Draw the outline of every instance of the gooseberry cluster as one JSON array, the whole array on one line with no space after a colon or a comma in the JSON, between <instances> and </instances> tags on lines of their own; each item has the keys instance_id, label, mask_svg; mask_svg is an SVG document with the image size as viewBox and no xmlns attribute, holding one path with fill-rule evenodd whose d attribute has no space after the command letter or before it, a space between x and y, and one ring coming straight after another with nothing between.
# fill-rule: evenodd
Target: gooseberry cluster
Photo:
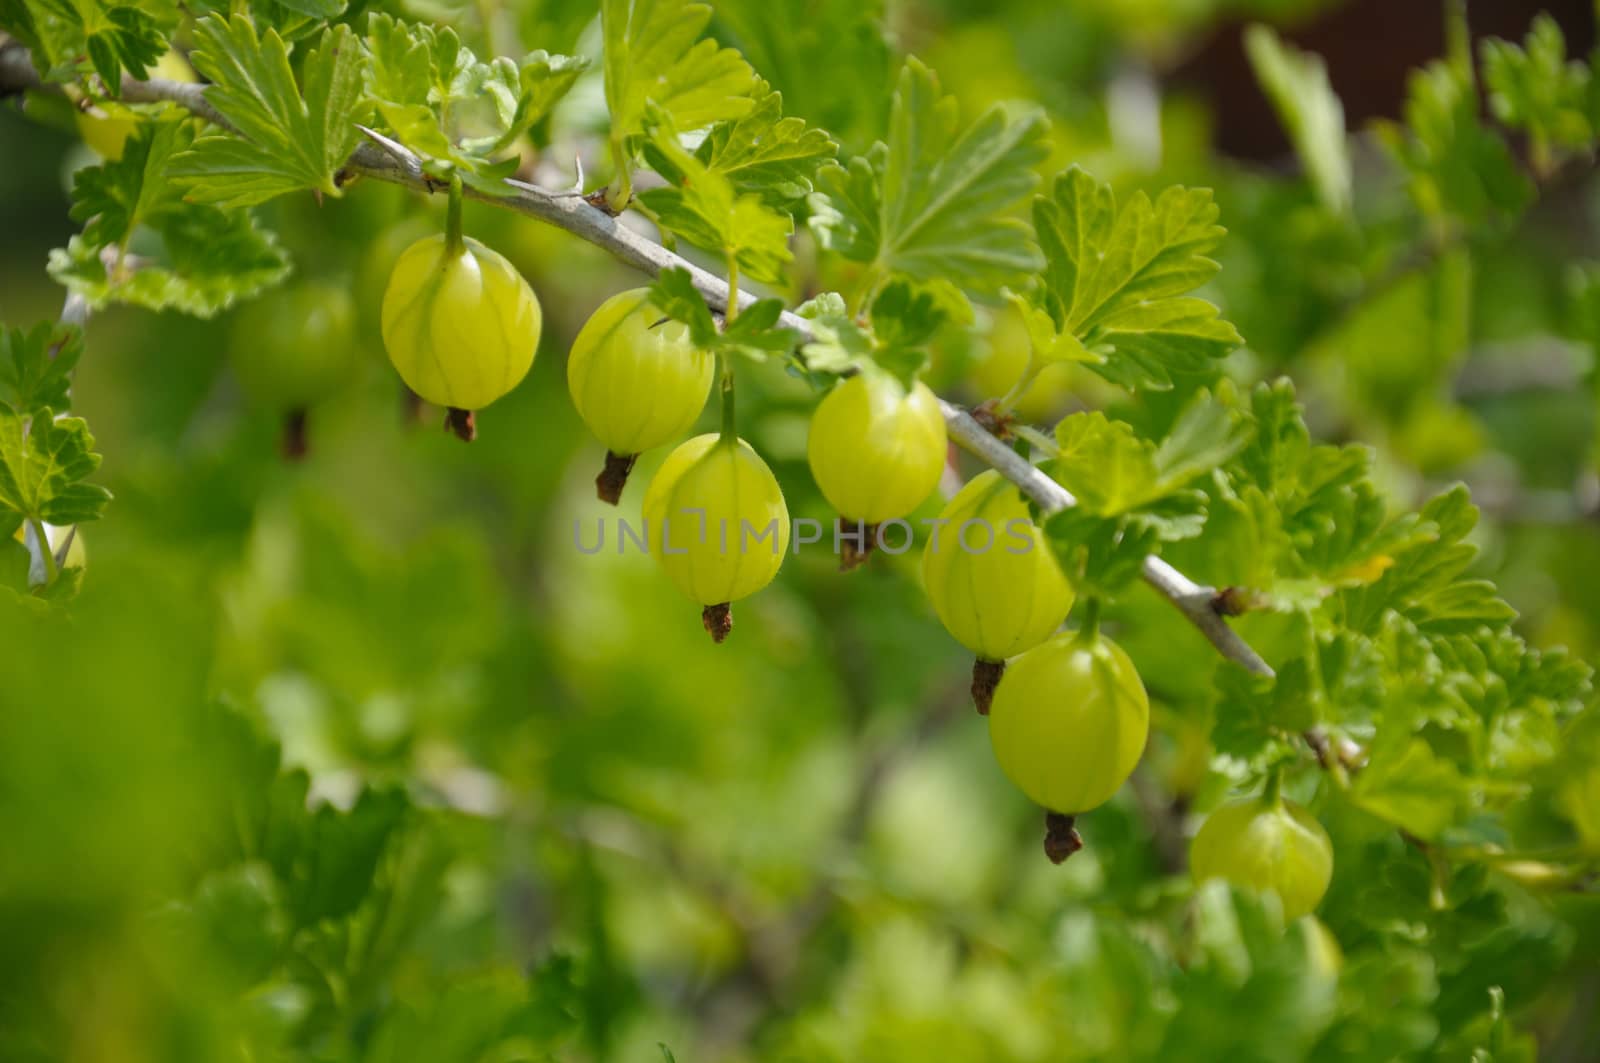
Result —
<instances>
[{"instance_id":1,"label":"gooseberry cluster","mask_svg":"<svg viewBox=\"0 0 1600 1063\"><path fill-rule=\"evenodd\" d=\"M950 635L974 654L972 693L1003 773L1047 814L1046 852L1057 863L1081 846L1074 818L1107 802L1129 777L1143 754L1149 731L1150 701L1132 660L1098 629L1099 599L1088 597L1076 630L1061 630L1076 601L1073 588L1017 486L992 469L972 478L945 504L923 549L920 575L934 611ZM567 363L568 390L579 417L608 451L596 487L600 499L616 505L640 453L672 443L692 429L720 377L722 427L677 443L648 484L641 507L650 551L672 583L701 607L704 626L718 643L732 631L732 603L761 590L776 577L791 543L789 513L780 485L764 459L735 431L732 369L724 356L697 347L688 329L652 303L650 290L638 288L615 294L600 305L575 337ZM460 233L460 186L453 187L447 231L416 240L396 259L382 301L381 327L385 348L404 381L421 398L451 410L446 423L466 439L474 434L473 412L506 394L531 368L542 317L535 293L505 258ZM860 526L860 548L842 558L842 569L864 562L875 525L908 517L933 493L950 462L941 404L926 386L870 363L852 370L821 400L812 417L806 453L813 478L842 521ZM304 283L261 301L240 316L233 346L245 388L303 423L305 406L348 373L355 313L348 294ZM1193 874L1275 893L1291 919L1312 911L1328 886L1333 861L1327 835L1308 812L1279 795L1275 777L1265 795L1224 805L1201 827L1192 848Z\"/></svg>"}]
</instances>

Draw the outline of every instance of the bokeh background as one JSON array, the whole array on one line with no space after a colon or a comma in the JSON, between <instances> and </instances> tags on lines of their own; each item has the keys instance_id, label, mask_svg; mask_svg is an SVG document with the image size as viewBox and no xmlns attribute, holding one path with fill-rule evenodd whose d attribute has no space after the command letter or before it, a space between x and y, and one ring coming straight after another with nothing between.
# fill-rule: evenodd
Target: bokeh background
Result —
<instances>
[{"instance_id":1,"label":"bokeh background","mask_svg":"<svg viewBox=\"0 0 1600 1063\"><path fill-rule=\"evenodd\" d=\"M969 662L922 600L913 552L841 577L823 549L791 557L774 586L737 606L733 639L712 646L691 604L638 552L579 555L573 529L613 515L593 498L602 453L573 414L563 372L570 337L605 296L643 281L596 249L525 218L469 207L466 228L514 260L542 297L547 327L532 373L480 418L472 446L410 416L376 335L376 308L393 254L440 223L441 206L370 182L320 206L303 196L262 209L294 255L295 280L352 290L361 313L361 379L311 411L308 458L279 457L279 412L252 404L228 366L231 322L114 309L92 319L73 400L96 434L114 504L85 534L90 567L72 617L0 610L0 1057L19 1060L383 1059L387 1060L658 1059L663 1041L680 1060L1051 1060L1075 1058L1463 1058L1488 1035L1488 985L1515 987L1518 1023L1557 1061L1600 1055L1600 915L1581 897L1559 922L1533 910L1460 923L1457 965L1369 963L1341 929L1367 897L1359 868L1342 868L1322 914L1348 951L1337 992L1318 966L1338 962L1324 940L1260 946L1248 906L1216 924L1256 967L1247 980L1175 978L1144 944L1172 945L1195 918L1170 861L1191 805L1226 791L1185 697L1208 688L1212 651L1190 633L1141 637L1140 617L1168 608L1141 588L1110 617L1156 699L1157 736L1135 782L1085 826L1091 845L1059 869L1042 859L1038 813L1002 778L966 696ZM1418 255L1415 207L1367 128L1400 115L1407 71L1444 50L1441 5L1297 0L903 0L891 2L718 2L715 32L737 45L798 112L859 149L880 134L899 53L919 54L972 114L996 99L1034 99L1051 112L1054 171L1074 161L1130 190L1178 182L1215 187L1229 233L1211 295L1249 341L1229 366L1240 381L1292 375L1320 438L1374 445L1398 512L1461 478L1485 509L1480 568L1519 610L1523 635L1593 660L1600 633L1600 483L1596 483L1594 358L1573 291L1572 264L1600 253L1600 197L1587 165L1560 169L1516 224ZM74 135L0 109L0 319L17 326L55 317L63 298L42 267L67 238L70 171L92 160ZM1258 19L1325 55L1357 136L1355 213L1339 218L1320 207L1242 54L1241 27ZM741 428L775 468L795 516L832 520L804 468L809 386L775 368L741 370ZM408 0L396 10L491 27L502 45L595 52L592 3L489 0L465 8ZM940 343L931 380L941 392L974 401L1004 393L1023 366L1018 322L981 307L978 338ZM574 153L603 170L603 102L591 76L544 136L540 180L570 183ZM1034 420L1120 400L1100 382L1065 370L1048 373L1023 405ZM1475 29L1521 39L1538 4L1477 3ZM1576 55L1594 38L1590 5L1550 1ZM617 515L633 519L658 454L643 458ZM802 246L793 297L820 283ZM1507 1032L1497 1058L1522 1058L1532 1043Z\"/></svg>"}]
</instances>

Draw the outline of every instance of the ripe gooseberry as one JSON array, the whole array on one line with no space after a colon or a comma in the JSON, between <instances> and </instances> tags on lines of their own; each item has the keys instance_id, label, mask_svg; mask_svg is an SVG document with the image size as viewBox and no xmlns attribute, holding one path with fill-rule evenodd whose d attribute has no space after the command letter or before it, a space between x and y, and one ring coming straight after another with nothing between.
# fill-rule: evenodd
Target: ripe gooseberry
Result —
<instances>
[{"instance_id":1,"label":"ripe gooseberry","mask_svg":"<svg viewBox=\"0 0 1600 1063\"><path fill-rule=\"evenodd\" d=\"M980 712L986 712L1005 659L1038 645L1062 624L1075 597L1041 531L1034 525L1019 489L991 469L973 478L950 501L939 516L943 522L925 546L922 565L923 585L942 624L955 639L974 653L973 696Z\"/></svg>"},{"instance_id":2,"label":"ripe gooseberry","mask_svg":"<svg viewBox=\"0 0 1600 1063\"><path fill-rule=\"evenodd\" d=\"M1321 824L1303 807L1280 796L1274 779L1262 795L1237 800L1216 808L1197 833L1190 848L1190 866L1196 880L1219 878L1246 888L1276 893L1281 902L1285 918L1290 921L1313 911L1325 893L1331 880L1333 857L1331 841Z\"/></svg>"},{"instance_id":3,"label":"ripe gooseberry","mask_svg":"<svg viewBox=\"0 0 1600 1063\"><path fill-rule=\"evenodd\" d=\"M935 488L948 456L946 428L937 398L922 382L916 382L908 388L886 371L870 366L841 383L822 400L812 417L808 442L809 465L817 485L842 518L870 525L905 516L917 507ZM845 557L843 567L849 568L866 554L867 547Z\"/></svg>"},{"instance_id":4,"label":"ripe gooseberry","mask_svg":"<svg viewBox=\"0 0 1600 1063\"><path fill-rule=\"evenodd\" d=\"M1127 779L1142 754L1148 734L1149 708L1147 693L1132 662L1121 648L1099 633L1065 632L1022 654L1010 663L999 683L989 715L989 733L997 761L1008 778L1032 800L1051 812L1071 816L1093 809L1108 800Z\"/></svg>"},{"instance_id":5,"label":"ripe gooseberry","mask_svg":"<svg viewBox=\"0 0 1600 1063\"><path fill-rule=\"evenodd\" d=\"M460 184L452 188L447 233L417 240L396 260L383 300L381 319L383 339L389 358L409 388L427 401L450 409L446 424L464 441L476 437L474 413L506 394L526 376L537 351L543 316L535 293L509 260L482 244L460 234Z\"/></svg>"},{"instance_id":6,"label":"ripe gooseberry","mask_svg":"<svg viewBox=\"0 0 1600 1063\"><path fill-rule=\"evenodd\" d=\"M637 454L676 439L691 427L704 406L715 373L712 355L692 345L686 325L666 317L650 303L648 289L638 288L615 294L596 309L574 340L567 365L568 388L580 417L607 449L606 466L596 481L599 498L616 505Z\"/></svg>"},{"instance_id":7,"label":"ripe gooseberry","mask_svg":"<svg viewBox=\"0 0 1600 1063\"><path fill-rule=\"evenodd\" d=\"M789 514L778 482L760 456L743 439L711 433L684 441L668 456L647 489L642 507L651 552L675 584L703 607L702 620L715 641L721 642L732 628L730 603L765 587L779 572L789 540Z\"/></svg>"},{"instance_id":8,"label":"ripe gooseberry","mask_svg":"<svg viewBox=\"0 0 1600 1063\"><path fill-rule=\"evenodd\" d=\"M284 417L283 449L290 458L300 458L306 451L307 409L348 383L359 361L355 335L355 308L351 296L343 288L321 283L300 283L271 292L241 307L232 325L229 350L231 364L243 390L251 400L279 411Z\"/></svg>"}]
</instances>

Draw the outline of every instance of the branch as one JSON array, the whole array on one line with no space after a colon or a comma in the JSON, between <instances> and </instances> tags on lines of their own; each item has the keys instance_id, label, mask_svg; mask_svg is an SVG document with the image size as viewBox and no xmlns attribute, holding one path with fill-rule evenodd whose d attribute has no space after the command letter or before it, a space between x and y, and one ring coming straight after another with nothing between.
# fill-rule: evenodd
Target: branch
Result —
<instances>
[{"instance_id":1,"label":"branch","mask_svg":"<svg viewBox=\"0 0 1600 1063\"><path fill-rule=\"evenodd\" d=\"M724 281L622 224L621 220L575 196L554 192L522 181L506 179L504 195L492 195L470 187L464 191L468 197L544 221L604 249L623 262L653 276L673 267L688 270L694 285L713 310L726 311L728 288ZM1157 557L1144 561L1143 579L1171 603L1228 659L1257 674L1271 676L1274 671L1226 622L1217 606L1217 589L1198 584ZM1076 504L1069 492L989 432L958 405L940 401L950 436L968 451L1012 481L1048 515ZM438 185L424 174L419 158L392 142L362 144L343 168L350 177L363 176L431 193ZM214 123L227 127L204 97L204 85L159 80L137 81L125 80L122 99L135 102L173 102ZM26 50L11 44L0 48L0 94L41 86ZM809 338L810 322L786 310L780 324ZM742 292L737 300L742 308L756 301L754 293Z\"/></svg>"}]
</instances>

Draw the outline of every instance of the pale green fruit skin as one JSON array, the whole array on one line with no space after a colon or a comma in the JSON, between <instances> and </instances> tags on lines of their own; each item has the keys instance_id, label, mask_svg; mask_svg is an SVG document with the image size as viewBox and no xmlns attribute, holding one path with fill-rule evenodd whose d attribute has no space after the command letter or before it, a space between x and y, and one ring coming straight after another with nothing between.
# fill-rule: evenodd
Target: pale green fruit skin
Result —
<instances>
[{"instance_id":1,"label":"pale green fruit skin","mask_svg":"<svg viewBox=\"0 0 1600 1063\"><path fill-rule=\"evenodd\" d=\"M542 325L542 311L533 290L507 259L469 237L458 254L449 254L446 237L441 234L419 240L404 251L396 262L384 297L381 317L384 344L392 363L410 389L434 405L470 410L482 409L510 391L527 374L536 353Z\"/></svg>"},{"instance_id":2,"label":"pale green fruit skin","mask_svg":"<svg viewBox=\"0 0 1600 1063\"><path fill-rule=\"evenodd\" d=\"M871 524L905 516L917 507L936 487L947 457L947 429L936 396L919 381L908 391L888 373L868 369L843 382L825 397L813 414L808 441L808 459L815 482L841 516Z\"/></svg>"},{"instance_id":3,"label":"pale green fruit skin","mask_svg":"<svg viewBox=\"0 0 1600 1063\"><path fill-rule=\"evenodd\" d=\"M242 307L230 326L230 362L245 394L257 403L284 410L308 407L345 387L360 361L356 345L356 309L347 290L327 284L300 283L274 290Z\"/></svg>"},{"instance_id":4,"label":"pale green fruit skin","mask_svg":"<svg viewBox=\"0 0 1600 1063\"><path fill-rule=\"evenodd\" d=\"M703 409L714 377L714 357L691 344L687 327L677 321L661 321L664 315L649 303L647 289L639 288L614 295L599 306L575 338L567 364L568 387L579 416L604 446L617 455L632 455L673 441L691 428Z\"/></svg>"},{"instance_id":5,"label":"pale green fruit skin","mask_svg":"<svg viewBox=\"0 0 1600 1063\"><path fill-rule=\"evenodd\" d=\"M1001 661L1041 643L1058 628L1072 607L1074 595L1040 530L1030 522L1027 505L1016 488L991 469L970 480L945 507L939 518L948 522L939 531L936 550L932 535L925 547L922 566L923 586L947 632L982 659ZM982 520L994 531L994 544L980 554L962 549L958 537L963 522ZM1021 542L1010 535L1011 520L1029 521L1024 535L1030 547L1020 554ZM987 536L976 526L968 537L974 546L981 546Z\"/></svg>"},{"instance_id":6,"label":"pale green fruit skin","mask_svg":"<svg viewBox=\"0 0 1600 1063\"><path fill-rule=\"evenodd\" d=\"M1197 881L1219 878L1245 888L1276 893L1282 903L1285 919L1294 920L1313 911L1324 895L1332 878L1333 856L1330 838L1317 819L1301 806L1286 799L1276 802L1258 796L1226 803L1211 814L1194 838L1190 852L1190 866Z\"/></svg>"},{"instance_id":7,"label":"pale green fruit skin","mask_svg":"<svg viewBox=\"0 0 1600 1063\"><path fill-rule=\"evenodd\" d=\"M1143 752L1149 729L1149 699L1133 664L1121 648L1103 636L1085 640L1076 633L1063 633L1010 661L996 691L988 717L991 743L1002 770L1029 798L1046 809L1066 814L1082 813L1105 803L1128 778Z\"/></svg>"},{"instance_id":8,"label":"pale green fruit skin","mask_svg":"<svg viewBox=\"0 0 1600 1063\"><path fill-rule=\"evenodd\" d=\"M715 433L697 436L679 445L659 468L646 493L642 507L652 553L676 586L700 605L714 605L744 598L770 583L780 568L789 544L789 515L779 484L762 458L743 440L724 441ZM776 548L771 535L758 542L753 537L777 521ZM741 549L741 520L752 528ZM704 509L705 542L701 542L702 519L693 509ZM726 526L726 550L721 540Z\"/></svg>"}]
</instances>

